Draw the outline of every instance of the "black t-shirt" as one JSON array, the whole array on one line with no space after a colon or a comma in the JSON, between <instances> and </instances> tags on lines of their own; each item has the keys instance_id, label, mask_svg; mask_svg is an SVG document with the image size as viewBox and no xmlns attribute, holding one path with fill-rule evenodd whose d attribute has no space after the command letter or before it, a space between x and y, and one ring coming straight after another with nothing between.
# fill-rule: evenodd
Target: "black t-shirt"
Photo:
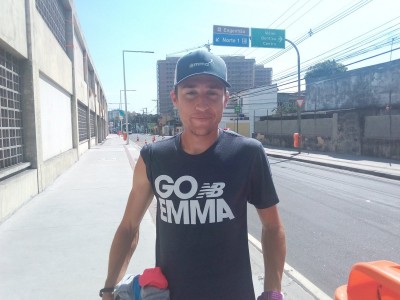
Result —
<instances>
[{"instance_id":1,"label":"black t-shirt","mask_svg":"<svg viewBox=\"0 0 400 300\"><path fill-rule=\"evenodd\" d=\"M157 200L156 237L156 265L160 266L168 281L172 300L249 300L255 298L253 286L248 246L247 225L247 201L258 208L267 208L279 202L272 180L269 166L263 146L256 140L244 137L232 132L223 131L211 147L199 155L190 155L183 151L180 145L180 135L152 144L146 145L141 151L147 170L147 175L152 185Z\"/></svg>"}]
</instances>

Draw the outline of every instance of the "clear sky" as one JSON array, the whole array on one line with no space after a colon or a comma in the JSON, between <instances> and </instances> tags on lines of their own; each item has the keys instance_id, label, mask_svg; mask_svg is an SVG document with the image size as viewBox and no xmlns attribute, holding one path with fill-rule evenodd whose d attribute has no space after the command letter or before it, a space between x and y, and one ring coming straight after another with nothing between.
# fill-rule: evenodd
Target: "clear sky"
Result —
<instances>
[{"instance_id":1,"label":"clear sky","mask_svg":"<svg viewBox=\"0 0 400 300\"><path fill-rule=\"evenodd\" d=\"M187 50L213 42L213 25L217 25L253 28L285 29L286 38L294 42L305 36L305 41L297 44L300 54L302 68L312 65L322 60L342 57L341 63L348 64L389 50L389 52L376 58L349 65L349 70L400 58L400 4L400 0L239 0L149 0L145 1L125 0L74 0L80 24L93 62L109 104L109 109L118 108L123 82L122 50L154 51L154 54L132 53L125 53L125 61L127 88L136 92L127 92L128 110L142 113L145 107L148 113L156 113L157 86L156 73L156 61L165 59L168 54L184 55ZM273 56L282 53L282 49L226 47L222 46L211 46L211 52L221 55L243 55L247 58L255 58L257 63L264 63L266 67L272 67L275 80L284 77L291 71L297 71L297 57L294 48L275 58ZM347 58L343 57L356 51L380 46L375 51ZM353 6L355 11L340 19ZM279 79L278 84L291 79ZM311 28L313 35L307 36Z\"/></svg>"}]
</instances>

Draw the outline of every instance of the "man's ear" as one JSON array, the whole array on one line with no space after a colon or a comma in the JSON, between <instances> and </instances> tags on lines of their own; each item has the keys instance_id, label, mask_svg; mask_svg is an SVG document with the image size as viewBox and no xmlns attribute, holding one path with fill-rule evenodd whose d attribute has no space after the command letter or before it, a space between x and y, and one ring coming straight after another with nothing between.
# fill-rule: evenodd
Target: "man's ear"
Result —
<instances>
[{"instance_id":1,"label":"man's ear","mask_svg":"<svg viewBox=\"0 0 400 300\"><path fill-rule=\"evenodd\" d=\"M170 95L172 102L175 108L176 106L177 108L177 98L178 98L176 94L174 88L172 91L171 89Z\"/></svg>"},{"instance_id":2,"label":"man's ear","mask_svg":"<svg viewBox=\"0 0 400 300\"><path fill-rule=\"evenodd\" d=\"M229 96L229 91L226 91L225 94L224 105L224 107L225 109L227 105L229 100L230 94Z\"/></svg>"}]
</instances>

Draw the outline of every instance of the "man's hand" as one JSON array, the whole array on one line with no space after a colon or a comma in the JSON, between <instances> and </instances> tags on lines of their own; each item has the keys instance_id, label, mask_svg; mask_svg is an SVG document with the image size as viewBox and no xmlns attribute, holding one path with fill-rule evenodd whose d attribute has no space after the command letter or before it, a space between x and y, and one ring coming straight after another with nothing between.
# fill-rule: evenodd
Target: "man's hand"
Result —
<instances>
[{"instance_id":1,"label":"man's hand","mask_svg":"<svg viewBox=\"0 0 400 300\"><path fill-rule=\"evenodd\" d=\"M112 293L104 293L102 299L103 300L114 300L114 297Z\"/></svg>"}]
</instances>

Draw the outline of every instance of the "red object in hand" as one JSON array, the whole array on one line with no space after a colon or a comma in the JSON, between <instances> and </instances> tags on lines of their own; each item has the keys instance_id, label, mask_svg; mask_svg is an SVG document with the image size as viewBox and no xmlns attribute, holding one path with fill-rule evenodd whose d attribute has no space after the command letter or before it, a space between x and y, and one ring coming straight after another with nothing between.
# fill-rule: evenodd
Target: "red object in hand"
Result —
<instances>
[{"instance_id":1,"label":"red object in hand","mask_svg":"<svg viewBox=\"0 0 400 300\"><path fill-rule=\"evenodd\" d=\"M168 283L167 280L161 271L160 267L157 267L153 268L145 269L143 273L139 278L139 283L141 287L149 286L158 287L156 288L164 289L168 287Z\"/></svg>"}]
</instances>

